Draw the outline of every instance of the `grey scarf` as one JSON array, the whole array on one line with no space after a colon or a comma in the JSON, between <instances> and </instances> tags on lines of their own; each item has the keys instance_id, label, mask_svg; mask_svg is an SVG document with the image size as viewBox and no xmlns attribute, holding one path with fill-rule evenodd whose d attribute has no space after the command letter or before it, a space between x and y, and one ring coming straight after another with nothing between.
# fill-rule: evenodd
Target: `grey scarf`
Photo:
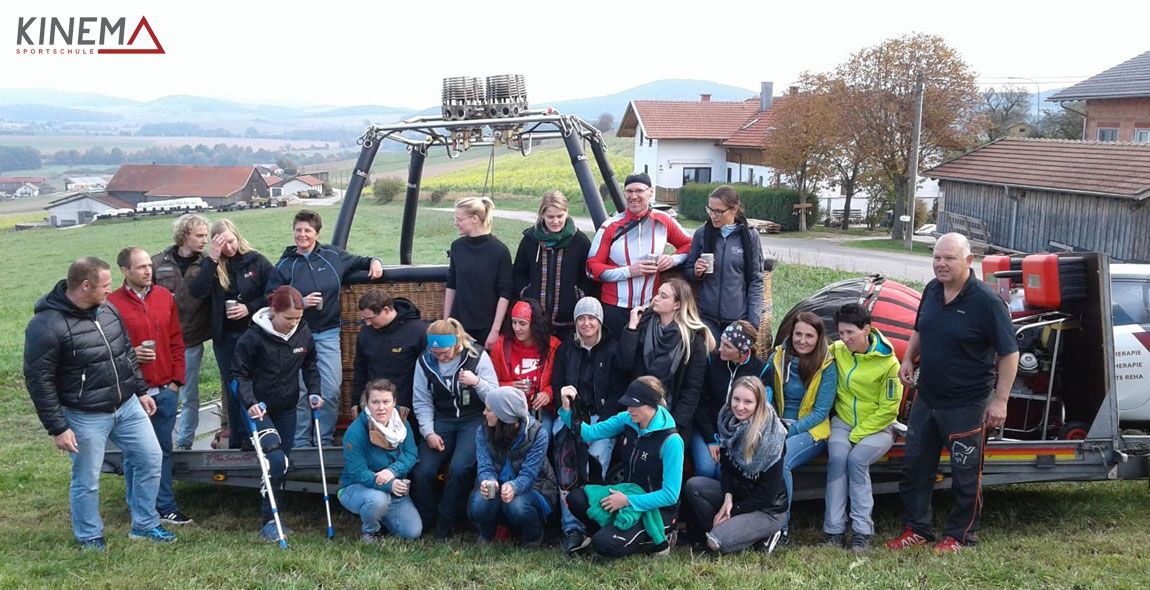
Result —
<instances>
[{"instance_id":1,"label":"grey scarf","mask_svg":"<svg viewBox=\"0 0 1150 590\"><path fill-rule=\"evenodd\" d=\"M763 427L761 439L750 463L745 462L744 457L745 442L750 420L737 421L728 405L721 408L717 424L721 447L727 450L731 462L741 474L750 479L755 479L782 458L785 444L787 429L778 418L772 406L767 403L768 415Z\"/></svg>"}]
</instances>

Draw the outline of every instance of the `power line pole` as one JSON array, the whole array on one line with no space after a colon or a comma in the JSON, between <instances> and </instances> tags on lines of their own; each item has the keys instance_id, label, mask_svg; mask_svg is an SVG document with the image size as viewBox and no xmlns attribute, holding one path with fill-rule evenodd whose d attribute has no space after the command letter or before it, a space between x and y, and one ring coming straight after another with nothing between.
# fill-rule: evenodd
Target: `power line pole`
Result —
<instances>
[{"instance_id":1,"label":"power line pole","mask_svg":"<svg viewBox=\"0 0 1150 590\"><path fill-rule=\"evenodd\" d=\"M908 196L907 215L908 222L904 222L904 248L909 251L913 249L913 234L915 227L915 200L917 185L919 155L923 105L924 83L924 75L920 72L916 77L915 100L915 116L912 134L912 141L909 165L909 175L907 191Z\"/></svg>"}]
</instances>

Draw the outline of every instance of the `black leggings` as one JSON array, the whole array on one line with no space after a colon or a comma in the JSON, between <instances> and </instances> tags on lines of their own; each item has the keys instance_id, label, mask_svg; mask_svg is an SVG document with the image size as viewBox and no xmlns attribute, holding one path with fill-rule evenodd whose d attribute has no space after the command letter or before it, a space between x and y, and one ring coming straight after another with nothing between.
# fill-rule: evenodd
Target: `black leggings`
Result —
<instances>
[{"instance_id":1,"label":"black leggings","mask_svg":"<svg viewBox=\"0 0 1150 590\"><path fill-rule=\"evenodd\" d=\"M567 497L568 508L575 517L586 526L588 531L593 531L591 538L591 546L595 553L604 557L617 558L646 553L655 553L668 547L667 541L656 545L641 523L628 529L622 530L612 525L602 527L588 516L589 501L586 494L581 487L570 492Z\"/></svg>"}]
</instances>

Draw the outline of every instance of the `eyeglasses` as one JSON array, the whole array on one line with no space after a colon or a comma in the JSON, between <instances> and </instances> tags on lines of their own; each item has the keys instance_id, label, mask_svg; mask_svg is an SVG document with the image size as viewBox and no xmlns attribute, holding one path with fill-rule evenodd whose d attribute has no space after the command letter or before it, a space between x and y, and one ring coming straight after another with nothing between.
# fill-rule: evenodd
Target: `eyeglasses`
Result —
<instances>
[{"instance_id":1,"label":"eyeglasses","mask_svg":"<svg viewBox=\"0 0 1150 590\"><path fill-rule=\"evenodd\" d=\"M705 210L709 215L720 216L725 214L729 212L733 208L729 207L721 210L714 209L708 206L705 206Z\"/></svg>"},{"instance_id":2,"label":"eyeglasses","mask_svg":"<svg viewBox=\"0 0 1150 590\"><path fill-rule=\"evenodd\" d=\"M645 188L643 189L625 189L625 194L630 195L635 195L642 194L651 189Z\"/></svg>"}]
</instances>

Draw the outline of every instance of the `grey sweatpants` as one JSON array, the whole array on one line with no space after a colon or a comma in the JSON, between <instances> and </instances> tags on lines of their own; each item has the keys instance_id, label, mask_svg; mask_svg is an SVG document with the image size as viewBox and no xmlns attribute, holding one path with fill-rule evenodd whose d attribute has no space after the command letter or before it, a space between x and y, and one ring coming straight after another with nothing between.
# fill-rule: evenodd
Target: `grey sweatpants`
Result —
<instances>
[{"instance_id":1,"label":"grey sweatpants","mask_svg":"<svg viewBox=\"0 0 1150 590\"><path fill-rule=\"evenodd\" d=\"M770 537L781 530L786 514L769 514L759 510L734 516L709 530L706 536L714 540L721 554L735 553L747 548L757 541ZM700 525L709 527L715 516L723 505L724 495L719 481L708 477L696 476L686 482L686 498L693 516Z\"/></svg>"},{"instance_id":2,"label":"grey sweatpants","mask_svg":"<svg viewBox=\"0 0 1150 590\"><path fill-rule=\"evenodd\" d=\"M874 529L872 517L873 497L869 467L890 449L894 441L893 429L890 427L864 438L854 445L850 442L849 437L853 427L837 417L832 418L828 449L827 482L826 487L824 533L841 534L846 532L847 509L849 500L852 529L856 534L873 535Z\"/></svg>"}]
</instances>

